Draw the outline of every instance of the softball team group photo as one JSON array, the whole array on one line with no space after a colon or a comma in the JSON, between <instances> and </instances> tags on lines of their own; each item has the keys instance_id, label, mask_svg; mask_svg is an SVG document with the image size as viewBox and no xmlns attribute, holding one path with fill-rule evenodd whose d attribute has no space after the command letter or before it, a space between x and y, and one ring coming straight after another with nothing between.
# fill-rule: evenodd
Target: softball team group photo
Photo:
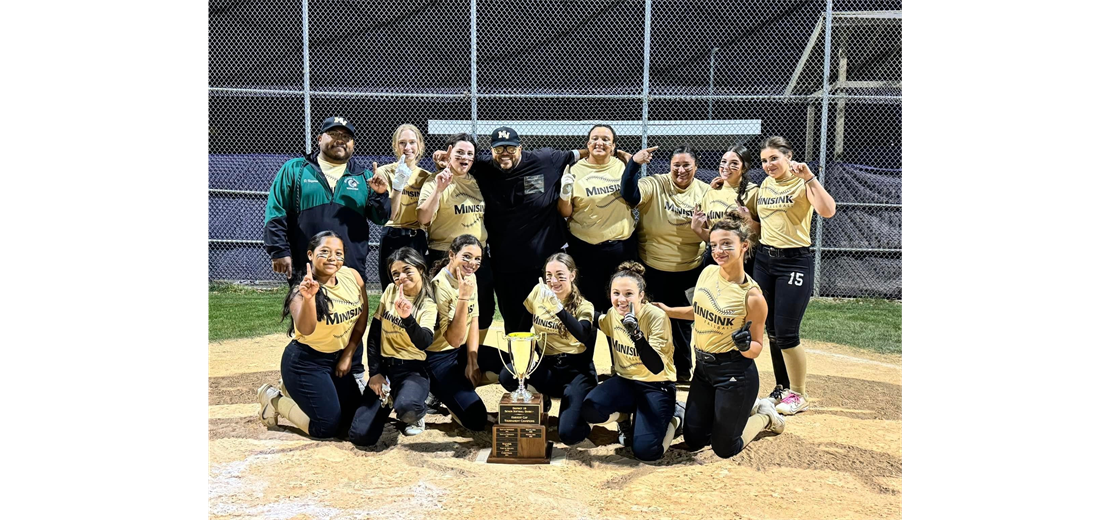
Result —
<instances>
[{"instance_id":1,"label":"softball team group photo","mask_svg":"<svg viewBox=\"0 0 1110 520\"><path fill-rule=\"evenodd\" d=\"M616 148L617 136L611 125L593 125L578 150L523 149L518 132L507 126L492 131L489 150L479 150L473 134L449 135L441 150L427 150L423 133L415 125L401 124L391 136L394 163L378 165L354 156L356 139L379 139L358 135L353 121L339 116L323 120L317 138L319 152L287 161L274 178L266 204L264 242L273 270L289 282L288 296L273 318L287 319L290 338L280 361L280 378L258 388L259 418L273 429L280 418L313 439L339 438L363 447L377 445L391 420L403 436L421 435L429 413L444 413L468 431L487 431L497 420L475 389L496 384L509 393L519 387L490 331L496 311L503 317L505 333L530 332L544 336L542 361L525 383L557 417L558 444L587 449L599 445L594 426L615 423L618 441L639 461L657 461L680 436L690 452L708 448L720 458L733 458L764 432L782 433L793 416L812 407L806 387L806 354L798 335L815 282L810 223L835 216L836 203L807 164L795 161L793 145L780 136L764 136L751 147L736 145L717 158L684 145L667 150L652 146L630 153ZM755 359L766 351L772 361L775 387L762 397ZM367 271L371 226L382 226L376 274ZM594 362L596 344L608 349L612 372L599 374ZM373 306L367 296L367 279L377 275L382 296ZM641 175L655 158L669 161L668 173ZM712 165L717 160L717 175L707 184L694 175ZM751 169L762 169L768 176L758 185L748 180ZM685 402L678 400L677 385L689 387ZM436 172L418 166L428 156Z\"/></svg>"}]
</instances>

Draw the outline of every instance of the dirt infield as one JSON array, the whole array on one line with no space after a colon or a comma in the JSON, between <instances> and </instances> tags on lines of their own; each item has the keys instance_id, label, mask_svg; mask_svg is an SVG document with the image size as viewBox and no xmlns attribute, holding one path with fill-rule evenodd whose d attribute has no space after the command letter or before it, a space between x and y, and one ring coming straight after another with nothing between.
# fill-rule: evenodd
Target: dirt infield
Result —
<instances>
[{"instance_id":1,"label":"dirt infield","mask_svg":"<svg viewBox=\"0 0 1110 520\"><path fill-rule=\"evenodd\" d=\"M556 440L552 466L512 466L474 462L483 448L490 448L490 432L472 433L451 422L447 415L428 414L426 432L413 438L399 435L392 419L377 447L363 450L341 441L311 441L283 420L272 431L258 420L255 393L263 382L277 383L280 357L288 340L283 334L209 344L209 505L212 518L442 518L446 519L753 518L901 518L901 358L827 343L802 342L809 349L807 386L814 405L807 411L787 419L786 431L780 435L763 434L733 459L719 459L708 448L691 454L680 436L660 462L641 463L616 442L615 426L595 428L590 437L599 447L591 449L568 448ZM769 354L758 358L763 396L774 386ZM490 410L503 391L493 384L478 390ZM608 372L608 352L599 345L596 358L599 371ZM558 439L554 421L548 427L548 437ZM685 400L685 386L679 386L679 400Z\"/></svg>"}]
</instances>

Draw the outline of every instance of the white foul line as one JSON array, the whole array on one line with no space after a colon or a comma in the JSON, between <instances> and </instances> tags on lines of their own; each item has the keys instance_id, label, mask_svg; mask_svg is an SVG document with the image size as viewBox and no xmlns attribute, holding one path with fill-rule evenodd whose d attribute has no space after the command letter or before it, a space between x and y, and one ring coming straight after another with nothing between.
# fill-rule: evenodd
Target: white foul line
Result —
<instances>
[{"instance_id":1,"label":"white foul line","mask_svg":"<svg viewBox=\"0 0 1110 520\"><path fill-rule=\"evenodd\" d=\"M887 363L880 362L862 358L827 352L810 348L806 348L806 353L813 353L849 360L860 363L868 364L872 364L894 369L901 370L901 366Z\"/></svg>"}]
</instances>

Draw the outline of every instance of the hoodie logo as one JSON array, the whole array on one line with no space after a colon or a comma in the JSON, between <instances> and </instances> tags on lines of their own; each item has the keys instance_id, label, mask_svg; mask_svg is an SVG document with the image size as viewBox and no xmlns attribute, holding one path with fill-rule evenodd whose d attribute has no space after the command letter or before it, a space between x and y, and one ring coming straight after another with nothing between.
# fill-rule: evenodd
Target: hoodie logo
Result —
<instances>
[{"instance_id":1,"label":"hoodie logo","mask_svg":"<svg viewBox=\"0 0 1110 520\"><path fill-rule=\"evenodd\" d=\"M358 183L356 179L352 178L348 178L347 181L348 189L357 190L358 188Z\"/></svg>"}]
</instances>

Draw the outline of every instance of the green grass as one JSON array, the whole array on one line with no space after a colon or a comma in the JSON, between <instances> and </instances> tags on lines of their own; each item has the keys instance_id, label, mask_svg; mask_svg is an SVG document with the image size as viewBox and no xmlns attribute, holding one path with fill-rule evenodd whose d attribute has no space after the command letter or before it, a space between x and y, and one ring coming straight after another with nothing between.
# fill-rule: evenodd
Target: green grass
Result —
<instances>
[{"instance_id":1,"label":"green grass","mask_svg":"<svg viewBox=\"0 0 1110 520\"><path fill-rule=\"evenodd\" d=\"M901 354L902 314L901 303L878 299L821 299L811 299L807 308L801 329L801 336L806 339L849 345L881 353Z\"/></svg>"},{"instance_id":2,"label":"green grass","mask_svg":"<svg viewBox=\"0 0 1110 520\"><path fill-rule=\"evenodd\" d=\"M285 322L280 321L282 305L288 290L284 287L276 289L258 289L235 285L209 284L209 341L213 341L267 335L277 333L285 333L289 325L288 318ZM369 300L370 310L375 309L380 295L370 295Z\"/></svg>"},{"instance_id":3,"label":"green grass","mask_svg":"<svg viewBox=\"0 0 1110 520\"><path fill-rule=\"evenodd\" d=\"M812 299L808 306L801 330L802 338L854 346L881 353L901 354L901 303L882 300L863 299L851 300L829 299ZM279 322L282 304L287 289L259 289L241 286L212 284L209 288L209 341L213 341L265 335L285 332L289 322ZM380 295L369 295L370 309L375 309ZM495 320L501 320L500 313L495 313Z\"/></svg>"}]
</instances>

